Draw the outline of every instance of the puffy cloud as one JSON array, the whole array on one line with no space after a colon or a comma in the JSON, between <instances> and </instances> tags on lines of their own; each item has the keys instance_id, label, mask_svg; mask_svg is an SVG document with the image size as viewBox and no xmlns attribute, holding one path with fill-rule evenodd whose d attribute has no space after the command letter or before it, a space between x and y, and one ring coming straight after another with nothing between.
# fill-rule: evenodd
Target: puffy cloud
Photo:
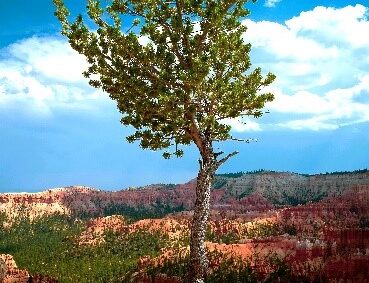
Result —
<instances>
[{"instance_id":1,"label":"puffy cloud","mask_svg":"<svg viewBox=\"0 0 369 283\"><path fill-rule=\"evenodd\" d=\"M348 6L341 9L330 8L320 6L311 11L303 12L298 16L286 21L286 25L294 34L308 34L318 40L322 40L329 44L333 45L338 43L351 45L353 47L357 48L369 46L369 37L365 36L369 28L369 23L366 17L367 11L368 9L362 5L358 4L355 6Z\"/></svg>"},{"instance_id":2,"label":"puffy cloud","mask_svg":"<svg viewBox=\"0 0 369 283\"><path fill-rule=\"evenodd\" d=\"M231 126L233 131L237 132L256 131L260 131L261 129L260 124L259 124L256 122L249 119L232 119L228 118L221 121L226 125L227 125Z\"/></svg>"},{"instance_id":3,"label":"puffy cloud","mask_svg":"<svg viewBox=\"0 0 369 283\"><path fill-rule=\"evenodd\" d=\"M70 83L79 82L83 81L83 76L80 75L88 66L86 61L83 56L78 54L70 47L68 42L60 39L49 37L33 37L14 44L9 47L9 54L13 59L23 63L26 71L29 73L33 72L48 78L58 81L62 81Z\"/></svg>"},{"instance_id":4,"label":"puffy cloud","mask_svg":"<svg viewBox=\"0 0 369 283\"><path fill-rule=\"evenodd\" d=\"M266 51L274 55L279 59L294 59L298 58L300 60L319 60L324 59L328 60L338 56L338 51L337 47L326 47L321 43L307 37L300 36L288 28L287 26L272 22L265 21L255 22L249 19L247 19L242 22L248 27L248 30L245 34L245 40L251 42L254 48L258 48L269 47Z\"/></svg>"},{"instance_id":5,"label":"puffy cloud","mask_svg":"<svg viewBox=\"0 0 369 283\"><path fill-rule=\"evenodd\" d=\"M274 93L276 98L274 102L267 104L270 111L268 124L260 124L261 129L269 126L299 130L331 130L342 126L369 121L369 37L364 36L369 29L369 22L367 18L368 9L362 5L358 5L339 8L317 7L310 11L305 12L283 23L264 21L256 22L248 19L243 22L248 28L244 36L245 41L249 42L253 45L252 58L254 65L261 66L264 71L271 71L277 75L277 80L269 90Z\"/></svg>"},{"instance_id":6,"label":"puffy cloud","mask_svg":"<svg viewBox=\"0 0 369 283\"><path fill-rule=\"evenodd\" d=\"M313 114L319 114L330 110L331 106L327 100L320 96L306 91L299 91L292 95L287 95L283 93L278 89L270 88L270 91L274 93L276 99L271 103L269 105L269 110L284 113L290 113Z\"/></svg>"},{"instance_id":7,"label":"puffy cloud","mask_svg":"<svg viewBox=\"0 0 369 283\"><path fill-rule=\"evenodd\" d=\"M361 78L359 82L354 86L349 88L331 90L321 95L305 91L296 92L292 95L287 95L276 89L269 89L275 93L275 100L268 105L272 112L276 112L288 114L293 118L293 114L300 114L309 115L310 117L303 119L293 119L285 123L278 123L278 126L290 128L296 130L308 129L315 130L336 129L341 126L364 122L369 122L369 75Z\"/></svg>"},{"instance_id":8,"label":"puffy cloud","mask_svg":"<svg viewBox=\"0 0 369 283\"><path fill-rule=\"evenodd\" d=\"M10 109L26 111L43 116L48 115L52 115L53 109L59 108L68 109L91 109L102 103L106 103L108 99L93 88L89 87L86 79L82 76L82 72L86 69L87 63L84 58L73 50L66 41L55 37L32 37L13 44L1 50L3 55L0 58L0 107Z\"/></svg>"}]
</instances>

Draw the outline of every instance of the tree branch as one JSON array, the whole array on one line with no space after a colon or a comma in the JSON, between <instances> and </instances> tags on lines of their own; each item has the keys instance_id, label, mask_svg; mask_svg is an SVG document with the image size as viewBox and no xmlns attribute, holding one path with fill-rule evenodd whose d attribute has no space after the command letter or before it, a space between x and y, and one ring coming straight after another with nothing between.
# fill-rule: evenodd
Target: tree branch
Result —
<instances>
[{"instance_id":1,"label":"tree branch","mask_svg":"<svg viewBox=\"0 0 369 283\"><path fill-rule=\"evenodd\" d=\"M205 27L201 34L198 38L197 43L198 45L194 53L195 54L201 54L205 46L204 41L208 34L210 30L209 21L204 20L206 21L206 22L204 26ZM230 1L230 2L225 4L225 7L223 11L225 14L234 3L234 1Z\"/></svg>"},{"instance_id":2,"label":"tree branch","mask_svg":"<svg viewBox=\"0 0 369 283\"><path fill-rule=\"evenodd\" d=\"M222 151L214 153L214 157L216 158L224 153L225 152Z\"/></svg>"},{"instance_id":3,"label":"tree branch","mask_svg":"<svg viewBox=\"0 0 369 283\"><path fill-rule=\"evenodd\" d=\"M162 20L158 19L158 23L162 25L162 26L167 32L170 39L171 47L172 50L176 55L183 68L187 70L189 67L185 60L186 59L182 56L184 55L180 53L179 49L178 44L174 41L173 36L174 33L170 26L164 22Z\"/></svg>"},{"instance_id":4,"label":"tree branch","mask_svg":"<svg viewBox=\"0 0 369 283\"><path fill-rule=\"evenodd\" d=\"M249 138L251 139L240 139L231 137L227 140L230 140L240 142L244 142L248 143L253 142L257 142L257 139Z\"/></svg>"},{"instance_id":5,"label":"tree branch","mask_svg":"<svg viewBox=\"0 0 369 283\"><path fill-rule=\"evenodd\" d=\"M229 154L225 157L218 161L217 160L217 165L218 167L224 163L230 158L238 154L239 152L240 151L235 151Z\"/></svg>"},{"instance_id":6,"label":"tree branch","mask_svg":"<svg viewBox=\"0 0 369 283\"><path fill-rule=\"evenodd\" d=\"M191 49L188 37L186 35L184 32L184 28L183 21L182 16L183 18L182 8L183 4L181 0L177 0L176 3L178 14L180 26L180 30L177 29L177 32L181 35L182 41L182 43L186 48L189 54L188 55L188 59L191 66L192 64L192 58Z\"/></svg>"},{"instance_id":7,"label":"tree branch","mask_svg":"<svg viewBox=\"0 0 369 283\"><path fill-rule=\"evenodd\" d=\"M159 18L158 17L155 21L161 25L167 32L169 36L172 46L172 50L176 55L178 59L182 66L183 67L188 70L188 66L184 60L183 56L182 55L179 51L177 44L174 43L173 36L173 32L170 26ZM133 10L127 7L127 11L129 15L134 16L139 16L145 19L147 19L146 15Z\"/></svg>"}]
</instances>

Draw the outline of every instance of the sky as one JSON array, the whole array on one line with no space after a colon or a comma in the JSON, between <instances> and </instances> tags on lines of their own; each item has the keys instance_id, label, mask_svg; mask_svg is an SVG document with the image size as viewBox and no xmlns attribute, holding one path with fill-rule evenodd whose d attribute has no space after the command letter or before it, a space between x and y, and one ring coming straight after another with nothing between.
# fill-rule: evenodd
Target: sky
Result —
<instances>
[{"instance_id":1,"label":"sky","mask_svg":"<svg viewBox=\"0 0 369 283\"><path fill-rule=\"evenodd\" d=\"M133 130L120 124L120 115L113 101L104 93L89 86L81 74L88 66L83 57L71 49L67 41L60 34L60 26L53 14L54 8L51 0L26 1L22 0L0 1L0 192L40 191L49 188L73 185L84 185L107 190L114 190L157 183L182 183L196 177L198 169L198 153L193 146L186 148L184 157L180 159L163 160L161 153L140 149L138 144L128 144L124 139ZM249 143L225 142L214 146L226 152L237 150L241 152L220 168L219 172L250 171L260 169L314 174L313 173L353 170L369 168L369 0L359 2L342 0L326 1L302 0L260 0L255 4L247 4L252 14L242 22L248 27L243 39L252 44L251 59L254 67L261 67L264 73L273 72L278 79L266 90L275 93L275 100L265 107L270 113L259 119L225 121L232 125L232 134L240 139L253 138L258 142ZM66 4L75 13L84 13L84 0L77 1L67 0Z\"/></svg>"}]
</instances>

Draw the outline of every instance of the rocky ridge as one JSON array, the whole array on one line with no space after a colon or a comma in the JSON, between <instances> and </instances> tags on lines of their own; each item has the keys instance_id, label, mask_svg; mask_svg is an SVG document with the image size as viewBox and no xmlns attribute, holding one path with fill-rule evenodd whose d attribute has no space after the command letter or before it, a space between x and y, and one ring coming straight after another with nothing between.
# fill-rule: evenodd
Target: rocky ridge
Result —
<instances>
[{"instance_id":1,"label":"rocky ridge","mask_svg":"<svg viewBox=\"0 0 369 283\"><path fill-rule=\"evenodd\" d=\"M347 172L326 174L308 175L286 172L278 172L262 171L254 173L237 174L235 178L230 174L218 175L216 183L220 188L226 190L226 198L232 197L239 199L256 192L274 204L291 205L304 204L311 201L314 202L329 196L336 195L340 195L349 189L357 185L365 185L369 184L369 170L359 170L356 172Z\"/></svg>"},{"instance_id":2,"label":"rocky ridge","mask_svg":"<svg viewBox=\"0 0 369 283\"><path fill-rule=\"evenodd\" d=\"M0 254L0 269L1 267L0 276L0 282L5 283L25 283L29 282L29 277L30 279L29 273L25 270L20 270L17 266L12 256L8 254Z\"/></svg>"},{"instance_id":3,"label":"rocky ridge","mask_svg":"<svg viewBox=\"0 0 369 283\"><path fill-rule=\"evenodd\" d=\"M161 209L163 215L173 210L177 211L192 210L194 203L196 181L192 180L187 183L176 185L153 185L142 188L130 189L115 191L104 191L82 186L75 186L48 190L38 193L0 194L0 212L4 213L9 217L24 215L31 218L41 216L45 214L56 214L102 216L116 214L125 214L121 212L131 208L155 210ZM221 211L235 211L243 213L261 212L270 210L274 207L303 204L310 202L315 202L328 197L342 194L347 190L357 185L364 185L369 184L369 171L363 170L358 172L317 175L304 175L292 173L284 173L264 171L255 173L216 175L211 201L213 209Z\"/></svg>"}]
</instances>

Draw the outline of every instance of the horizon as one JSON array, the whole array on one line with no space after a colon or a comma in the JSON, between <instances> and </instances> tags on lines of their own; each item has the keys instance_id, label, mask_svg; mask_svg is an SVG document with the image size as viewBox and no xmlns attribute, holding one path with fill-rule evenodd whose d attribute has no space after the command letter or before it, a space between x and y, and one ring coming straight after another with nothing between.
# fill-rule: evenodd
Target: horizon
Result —
<instances>
[{"instance_id":1,"label":"horizon","mask_svg":"<svg viewBox=\"0 0 369 283\"><path fill-rule=\"evenodd\" d=\"M63 187L67 184L83 184L90 187L108 190L164 183L183 183L196 177L198 166L198 153L193 146L186 147L184 158L164 160L160 153L140 149L138 144L129 144L124 139L132 130L119 124L120 115L113 101L104 93L89 86L81 74L86 66L85 60L70 48L66 39L60 35L60 25L53 14L54 8L51 0L42 0L32 3L17 0L0 3L0 129L2 134L0 141L0 192L36 191L45 188ZM304 1L296 3L291 0L268 0L247 4L252 14L242 22L248 27L244 39L252 44L251 61L254 67L261 67L264 73L271 71L278 77L270 88L277 98L264 109L270 112L259 119L245 119L246 125L236 120L227 121L232 127L232 133L240 139L256 138L258 142L247 144L232 142L216 143L214 147L228 153L236 149L241 152L221 167L217 174L228 172L252 171L256 168L302 174L318 174L324 172L361 170L369 167L369 134L369 38L364 36L369 29L369 3L344 0L332 1ZM83 4L65 0L74 13L84 12Z\"/></svg>"},{"instance_id":2,"label":"horizon","mask_svg":"<svg viewBox=\"0 0 369 283\"><path fill-rule=\"evenodd\" d=\"M42 193L48 191L61 191L65 189L74 188L92 189L92 190L108 192L115 192L128 190L133 189L145 189L146 187L163 185L164 186L168 185L172 185L176 186L185 184L192 181L196 179L196 176L186 181L179 183L156 183L148 184L141 186L130 186L121 188L105 189L104 188L87 186L82 184L76 184L72 185L70 184L62 186L57 187L39 188L38 190L30 191L16 191L10 192L4 191L0 191L0 195L3 194L15 194L13 195L22 194L35 194ZM309 174L301 172L282 171L278 171L263 169L259 169L251 171L228 172L222 173L216 173L214 177L227 177L226 175L238 174L247 175L263 174L267 173L276 174L294 174L307 177L315 176L334 175L359 174L364 174L369 172L369 168L363 168L350 171L344 171L322 172L318 172Z\"/></svg>"}]
</instances>

